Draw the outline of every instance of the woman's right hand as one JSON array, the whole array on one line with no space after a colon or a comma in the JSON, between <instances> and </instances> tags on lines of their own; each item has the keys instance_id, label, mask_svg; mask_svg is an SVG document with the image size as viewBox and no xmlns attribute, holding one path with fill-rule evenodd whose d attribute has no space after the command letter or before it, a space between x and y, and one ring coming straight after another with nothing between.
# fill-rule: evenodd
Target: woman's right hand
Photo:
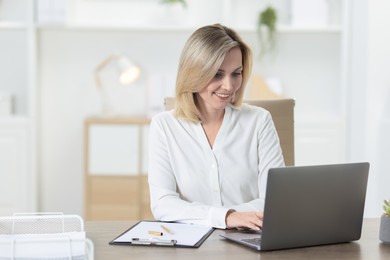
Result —
<instances>
[{"instance_id":1,"label":"woman's right hand","mask_svg":"<svg viewBox=\"0 0 390 260\"><path fill-rule=\"evenodd\" d=\"M249 212L245 212L229 211L226 216L226 224L227 228L246 228L254 230L259 230L262 228L263 220L263 212L257 211Z\"/></svg>"}]
</instances>

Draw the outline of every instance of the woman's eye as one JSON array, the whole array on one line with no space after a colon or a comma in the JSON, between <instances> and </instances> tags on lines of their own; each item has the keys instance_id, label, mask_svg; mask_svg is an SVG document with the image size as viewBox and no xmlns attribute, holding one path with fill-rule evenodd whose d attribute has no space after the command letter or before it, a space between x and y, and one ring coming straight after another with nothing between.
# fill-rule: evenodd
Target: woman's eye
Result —
<instances>
[{"instance_id":1,"label":"woman's eye","mask_svg":"<svg viewBox=\"0 0 390 260\"><path fill-rule=\"evenodd\" d=\"M218 79L223 77L223 74L221 73L216 73L214 77L215 78L217 78Z\"/></svg>"},{"instance_id":2,"label":"woman's eye","mask_svg":"<svg viewBox=\"0 0 390 260\"><path fill-rule=\"evenodd\" d=\"M234 72L233 75L233 77L238 77L242 75L242 72Z\"/></svg>"}]
</instances>

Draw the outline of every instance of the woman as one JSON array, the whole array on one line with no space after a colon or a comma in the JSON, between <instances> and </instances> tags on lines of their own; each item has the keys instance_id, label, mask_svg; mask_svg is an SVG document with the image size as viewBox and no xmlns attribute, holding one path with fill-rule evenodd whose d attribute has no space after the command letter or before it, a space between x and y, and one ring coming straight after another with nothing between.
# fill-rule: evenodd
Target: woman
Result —
<instances>
[{"instance_id":1,"label":"woman","mask_svg":"<svg viewBox=\"0 0 390 260\"><path fill-rule=\"evenodd\" d=\"M234 31L224 26L217 24L200 28L191 35L184 47L180 59L176 84L176 109L160 113L152 119L149 136L149 182L151 201L151 207L154 217L159 220L201 224L223 229L241 227L257 230L261 229L262 223L266 181L269 168L285 166L277 134L269 112L261 108L242 104L245 85L250 75L252 59L251 50Z\"/></svg>"}]
</instances>

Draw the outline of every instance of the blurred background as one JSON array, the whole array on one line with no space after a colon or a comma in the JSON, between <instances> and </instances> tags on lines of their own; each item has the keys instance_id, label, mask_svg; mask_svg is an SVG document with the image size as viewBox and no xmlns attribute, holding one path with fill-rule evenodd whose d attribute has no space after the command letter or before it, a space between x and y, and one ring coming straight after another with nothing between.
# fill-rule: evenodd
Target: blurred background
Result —
<instances>
[{"instance_id":1,"label":"blurred background","mask_svg":"<svg viewBox=\"0 0 390 260\"><path fill-rule=\"evenodd\" d=\"M383 200L390 198L390 167L387 161L390 153L390 30L390 17L386 11L390 9L390 2L377 0L197 0L175 1L147 0L0 0L0 216L29 211L61 212L85 216L88 205L97 202L109 204L105 198L111 196L122 181L112 183L108 176L134 176L147 174L147 127L150 117L164 109L164 98L174 95L175 79L179 56L186 40L195 29L207 24L221 23L237 30L254 51L255 61L252 80L248 84L246 98L295 98L295 165L302 165L368 161L371 165L365 212L366 217L380 217ZM121 69L133 65L137 67L138 74L128 82L129 86L122 86L117 79ZM148 197L140 191L135 194L118 194L136 197L135 204ZM112 187L94 198L94 184L100 187ZM124 188L142 190L146 183L136 182ZM100 176L99 185L85 177L90 175ZM109 211L109 206L99 211ZM130 128L122 128L129 122Z\"/></svg>"}]
</instances>

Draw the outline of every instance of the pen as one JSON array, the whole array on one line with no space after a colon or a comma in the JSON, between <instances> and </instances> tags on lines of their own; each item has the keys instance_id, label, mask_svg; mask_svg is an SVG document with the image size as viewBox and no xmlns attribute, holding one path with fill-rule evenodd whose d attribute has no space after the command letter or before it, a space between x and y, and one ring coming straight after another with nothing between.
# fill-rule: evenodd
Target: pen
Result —
<instances>
[{"instance_id":1,"label":"pen","mask_svg":"<svg viewBox=\"0 0 390 260\"><path fill-rule=\"evenodd\" d=\"M148 234L158 236L163 236L163 233L158 231L148 231Z\"/></svg>"},{"instance_id":2,"label":"pen","mask_svg":"<svg viewBox=\"0 0 390 260\"><path fill-rule=\"evenodd\" d=\"M168 233L172 235L174 235L174 233L169 229L165 226L163 225L161 225L161 228Z\"/></svg>"},{"instance_id":3,"label":"pen","mask_svg":"<svg viewBox=\"0 0 390 260\"><path fill-rule=\"evenodd\" d=\"M177 240L154 240L148 239L132 238L132 239L131 243L135 245L155 245L170 246L174 246L177 242Z\"/></svg>"}]
</instances>

